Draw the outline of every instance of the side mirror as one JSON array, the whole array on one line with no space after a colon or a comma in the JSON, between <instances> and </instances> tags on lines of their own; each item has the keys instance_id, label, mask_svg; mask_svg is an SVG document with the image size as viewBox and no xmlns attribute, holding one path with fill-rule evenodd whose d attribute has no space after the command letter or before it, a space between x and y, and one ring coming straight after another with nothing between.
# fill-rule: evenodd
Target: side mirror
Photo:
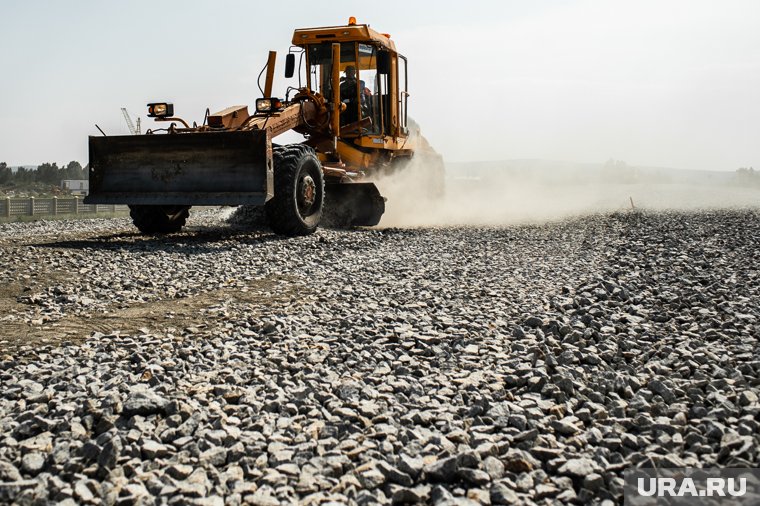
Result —
<instances>
[{"instance_id":1,"label":"side mirror","mask_svg":"<svg viewBox=\"0 0 760 506\"><path fill-rule=\"evenodd\" d=\"M286 54L285 67L285 78L289 78L293 77L294 73L295 65L295 54L291 53Z\"/></svg>"},{"instance_id":2,"label":"side mirror","mask_svg":"<svg viewBox=\"0 0 760 506\"><path fill-rule=\"evenodd\" d=\"M389 51L384 50L380 50L377 54L377 71L379 74L386 75L390 74L391 60L391 56Z\"/></svg>"}]
</instances>

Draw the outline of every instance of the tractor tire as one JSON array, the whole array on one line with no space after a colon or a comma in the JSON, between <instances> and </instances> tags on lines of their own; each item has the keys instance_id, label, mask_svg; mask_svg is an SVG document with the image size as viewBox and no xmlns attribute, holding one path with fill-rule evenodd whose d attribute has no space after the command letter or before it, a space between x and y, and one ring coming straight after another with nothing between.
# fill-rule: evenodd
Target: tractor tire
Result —
<instances>
[{"instance_id":1,"label":"tractor tire","mask_svg":"<svg viewBox=\"0 0 760 506\"><path fill-rule=\"evenodd\" d=\"M268 225L277 235L295 236L312 234L319 226L322 216L325 196L324 179L321 164L312 147L300 144L273 146L274 176L274 196L265 204L265 212Z\"/></svg>"},{"instance_id":2,"label":"tractor tire","mask_svg":"<svg viewBox=\"0 0 760 506\"><path fill-rule=\"evenodd\" d=\"M149 205L130 205L130 215L135 226L144 234L166 234L179 232L185 224L189 214L190 206L171 206Z\"/></svg>"}]
</instances>

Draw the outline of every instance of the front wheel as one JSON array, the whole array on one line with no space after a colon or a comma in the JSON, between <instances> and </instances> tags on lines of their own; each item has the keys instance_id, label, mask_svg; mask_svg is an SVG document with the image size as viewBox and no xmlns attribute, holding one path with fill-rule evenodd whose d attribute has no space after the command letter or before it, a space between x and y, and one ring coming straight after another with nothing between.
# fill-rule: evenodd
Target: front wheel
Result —
<instances>
[{"instance_id":1,"label":"front wheel","mask_svg":"<svg viewBox=\"0 0 760 506\"><path fill-rule=\"evenodd\" d=\"M267 222L274 232L280 235L295 236L311 234L316 230L321 220L324 201L324 181L321 164L312 148L302 144L273 147L274 175L274 196L266 203L265 210Z\"/></svg>"},{"instance_id":2,"label":"front wheel","mask_svg":"<svg viewBox=\"0 0 760 506\"><path fill-rule=\"evenodd\" d=\"M180 231L185 224L189 214L190 206L171 206L149 205L130 205L130 215L135 226L144 234L159 234L174 233Z\"/></svg>"}]
</instances>

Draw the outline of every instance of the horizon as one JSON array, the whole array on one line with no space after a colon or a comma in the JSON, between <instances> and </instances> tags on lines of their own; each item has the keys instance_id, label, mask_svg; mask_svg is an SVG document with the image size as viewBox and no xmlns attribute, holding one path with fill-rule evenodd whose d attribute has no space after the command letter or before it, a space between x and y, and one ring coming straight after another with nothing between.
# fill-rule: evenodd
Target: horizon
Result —
<instances>
[{"instance_id":1,"label":"horizon","mask_svg":"<svg viewBox=\"0 0 760 506\"><path fill-rule=\"evenodd\" d=\"M550 159L530 158L518 158L514 159L488 160L461 161L453 160L444 160L444 165L479 165L522 162L527 163L537 163L561 165L574 166L585 166L597 168L603 168L609 161L618 162L626 162L622 160L609 159L604 162L594 162ZM690 168L644 165L631 165L626 163L626 168L633 169L641 169L671 171L680 172L696 172L715 173L728 175L733 174L742 169L757 170L750 166L738 167L732 170L690 169ZM6 165L14 172L21 167L32 170L36 170L40 166L47 163L51 164L55 164L61 169L71 162L79 162L83 168L87 168L87 162L83 162L79 160L70 160L67 162L47 161L34 164ZM530 169L544 169L547 167L532 167ZM0 163L4 163L1 159Z\"/></svg>"}]
</instances>

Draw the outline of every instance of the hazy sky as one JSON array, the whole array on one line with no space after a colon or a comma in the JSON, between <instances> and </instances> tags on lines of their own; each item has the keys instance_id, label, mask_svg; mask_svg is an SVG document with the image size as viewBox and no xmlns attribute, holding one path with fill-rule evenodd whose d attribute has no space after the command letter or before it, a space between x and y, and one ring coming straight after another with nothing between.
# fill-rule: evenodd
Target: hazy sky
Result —
<instances>
[{"instance_id":1,"label":"hazy sky","mask_svg":"<svg viewBox=\"0 0 760 506\"><path fill-rule=\"evenodd\" d=\"M173 101L177 115L200 122L207 106L213 111L235 104L252 104L259 95L255 81L270 48L280 51L277 73L279 77L294 28L344 24L351 15L390 35L410 63L410 111L434 146L450 161L536 158L591 162L620 159L632 164L722 170L760 164L760 1L618 0L419 2L399 1L371 2L349 1L271 3L248 1L68 1L0 0L0 160L12 165L87 159L87 135L96 135L95 122L111 135L128 133L119 108L126 107L134 117L143 115L143 128L153 126L144 116L147 101ZM274 88L284 95L285 79L279 78Z\"/></svg>"}]
</instances>

